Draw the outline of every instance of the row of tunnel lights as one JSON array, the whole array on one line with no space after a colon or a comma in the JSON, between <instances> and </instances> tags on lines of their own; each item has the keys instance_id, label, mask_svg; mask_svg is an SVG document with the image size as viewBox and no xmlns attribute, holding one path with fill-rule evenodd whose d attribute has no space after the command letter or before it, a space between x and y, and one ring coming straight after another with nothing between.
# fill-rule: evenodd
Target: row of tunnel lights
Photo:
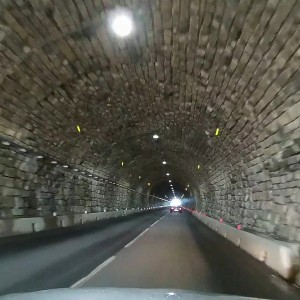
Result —
<instances>
[{"instance_id":1,"label":"row of tunnel lights","mask_svg":"<svg viewBox=\"0 0 300 300\"><path fill-rule=\"evenodd\" d=\"M159 139L159 135L158 134L154 134L152 137L154 138L152 139ZM163 165L166 165L167 163L164 159L162 162ZM124 165L124 161L122 161L121 164L122 168ZM200 164L198 164L197 167L198 171L200 168ZM166 176L170 176L170 173L168 172L167 171ZM78 130L80 133L80 128L77 124L77 130L79 127L79 130ZM150 186L151 184L149 181L147 185ZM184 189L187 191L187 188L190 186L186 186L188 187ZM172 190L175 197L174 191L173 188ZM139 179L141 179L141 176L139 176ZM219 129L217 129L218 131L219 133ZM171 180L168 181L171 182ZM172 188L172 185L171 186Z\"/></svg>"},{"instance_id":2,"label":"row of tunnel lights","mask_svg":"<svg viewBox=\"0 0 300 300\"><path fill-rule=\"evenodd\" d=\"M152 138L156 140L159 139L159 135L157 134L153 134ZM220 130L218 127L215 132L215 136L218 136L220 134ZM81 132L81 128L80 125L77 125L76 128L79 133ZM162 162L163 165L166 165L167 163L164 159ZM174 195L175 196L174 190L172 185L170 185L171 188ZM58 162L54 161L51 161L52 164L56 164ZM198 170L200 170L200 164L198 164L197 167ZM124 161L122 161L121 164L122 168L124 165ZM67 165L63 165L64 168L68 168L68 166ZM166 173L166 176L170 176L170 173ZM149 186L152 184L149 182L146 184ZM42 156L38 156L37 158L43 158ZM187 191L188 186L184 189ZM79 171L76 169L74 169L74 171ZM139 179L141 179L141 176L139 176ZM90 174L89 176L91 177L92 175ZM27 150L23 149L24 150L26 151ZM170 179L169 182L171 182Z\"/></svg>"}]
</instances>

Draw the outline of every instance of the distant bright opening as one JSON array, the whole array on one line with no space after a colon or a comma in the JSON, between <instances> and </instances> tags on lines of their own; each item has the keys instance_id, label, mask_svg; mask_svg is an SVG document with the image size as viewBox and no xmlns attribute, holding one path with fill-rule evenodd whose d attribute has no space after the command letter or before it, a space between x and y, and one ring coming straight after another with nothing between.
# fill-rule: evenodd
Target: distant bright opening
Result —
<instances>
[{"instance_id":1,"label":"distant bright opening","mask_svg":"<svg viewBox=\"0 0 300 300\"><path fill-rule=\"evenodd\" d=\"M132 32L133 28L133 22L131 16L129 12L121 12L120 14L116 14L113 18L112 21L111 26L114 32L120 37L125 37L129 35Z\"/></svg>"},{"instance_id":2,"label":"distant bright opening","mask_svg":"<svg viewBox=\"0 0 300 300\"><path fill-rule=\"evenodd\" d=\"M172 199L170 203L172 207L173 206L181 206L182 202L181 204L181 200L175 197L175 198Z\"/></svg>"}]
</instances>

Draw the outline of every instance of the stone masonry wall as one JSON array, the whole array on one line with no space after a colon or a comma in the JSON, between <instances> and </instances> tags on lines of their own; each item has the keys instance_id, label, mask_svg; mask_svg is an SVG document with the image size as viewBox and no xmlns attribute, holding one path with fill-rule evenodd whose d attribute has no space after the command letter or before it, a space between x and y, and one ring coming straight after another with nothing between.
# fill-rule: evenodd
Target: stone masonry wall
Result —
<instances>
[{"instance_id":1,"label":"stone masonry wall","mask_svg":"<svg viewBox=\"0 0 300 300\"><path fill-rule=\"evenodd\" d=\"M250 147L242 148L239 156L229 157L225 165L218 165L216 161L215 166L208 174L208 180L199 187L200 195L198 199L198 209L216 218L222 217L225 221L235 224L241 223L245 229L270 235L276 238L292 241L300 241L300 137L299 133L300 127L300 103L293 98L289 98L277 108L278 116L271 119L262 132L257 135L257 142Z\"/></svg>"},{"instance_id":2,"label":"stone masonry wall","mask_svg":"<svg viewBox=\"0 0 300 300\"><path fill-rule=\"evenodd\" d=\"M16 149L6 146L2 144L0 150L0 217L43 216L52 215L55 211L58 215L62 214L106 211L118 209L122 209L140 207L147 207L150 202L140 200L148 197L147 196L117 185L112 182L98 178L86 172L82 173L79 169L69 167L48 161L43 157L29 155L24 148Z\"/></svg>"}]
</instances>

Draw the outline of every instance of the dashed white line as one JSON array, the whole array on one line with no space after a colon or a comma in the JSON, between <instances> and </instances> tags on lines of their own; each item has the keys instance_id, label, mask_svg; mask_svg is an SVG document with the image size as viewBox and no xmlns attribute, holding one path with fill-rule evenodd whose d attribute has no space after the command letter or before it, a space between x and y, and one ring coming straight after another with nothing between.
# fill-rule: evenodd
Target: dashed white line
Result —
<instances>
[{"instance_id":1,"label":"dashed white line","mask_svg":"<svg viewBox=\"0 0 300 300\"><path fill-rule=\"evenodd\" d=\"M101 264L85 277L84 277L72 285L71 288L79 287L93 276L96 274L110 263L115 259L115 256L112 256L106 260Z\"/></svg>"},{"instance_id":2,"label":"dashed white line","mask_svg":"<svg viewBox=\"0 0 300 300\"><path fill-rule=\"evenodd\" d=\"M96 274L111 262L117 257L113 256L112 256L101 264L85 277L84 277L72 285L71 288L79 287L93 276ZM143 235L153 226L161 220L164 216L161 217L161 218L152 224L135 238L130 242L126 245L125 244L124 248L128 248L130 246L134 243Z\"/></svg>"},{"instance_id":3,"label":"dashed white line","mask_svg":"<svg viewBox=\"0 0 300 300\"><path fill-rule=\"evenodd\" d=\"M157 221L150 225L150 227L154 226L157 222L158 223L159 220L157 220Z\"/></svg>"},{"instance_id":4,"label":"dashed white line","mask_svg":"<svg viewBox=\"0 0 300 300\"><path fill-rule=\"evenodd\" d=\"M161 220L164 216L162 217L158 220L152 224L140 234L135 238L123 247L126 248L127 248L133 244L143 235L153 226Z\"/></svg>"},{"instance_id":5,"label":"dashed white line","mask_svg":"<svg viewBox=\"0 0 300 300\"><path fill-rule=\"evenodd\" d=\"M130 242L126 245L123 247L126 248L130 246L134 243L143 235L150 229L148 228L146 229L140 234Z\"/></svg>"}]
</instances>

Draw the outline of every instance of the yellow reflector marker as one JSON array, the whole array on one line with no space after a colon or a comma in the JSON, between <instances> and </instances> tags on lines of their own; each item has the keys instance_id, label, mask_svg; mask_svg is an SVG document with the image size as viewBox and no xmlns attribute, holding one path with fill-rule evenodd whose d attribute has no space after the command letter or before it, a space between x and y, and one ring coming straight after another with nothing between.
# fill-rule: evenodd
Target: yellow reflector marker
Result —
<instances>
[{"instance_id":1,"label":"yellow reflector marker","mask_svg":"<svg viewBox=\"0 0 300 300\"><path fill-rule=\"evenodd\" d=\"M81 132L81 129L79 125L76 126L78 132Z\"/></svg>"},{"instance_id":2,"label":"yellow reflector marker","mask_svg":"<svg viewBox=\"0 0 300 300\"><path fill-rule=\"evenodd\" d=\"M221 129L217 128L215 134L215 136L218 136L220 132L220 130Z\"/></svg>"}]
</instances>

